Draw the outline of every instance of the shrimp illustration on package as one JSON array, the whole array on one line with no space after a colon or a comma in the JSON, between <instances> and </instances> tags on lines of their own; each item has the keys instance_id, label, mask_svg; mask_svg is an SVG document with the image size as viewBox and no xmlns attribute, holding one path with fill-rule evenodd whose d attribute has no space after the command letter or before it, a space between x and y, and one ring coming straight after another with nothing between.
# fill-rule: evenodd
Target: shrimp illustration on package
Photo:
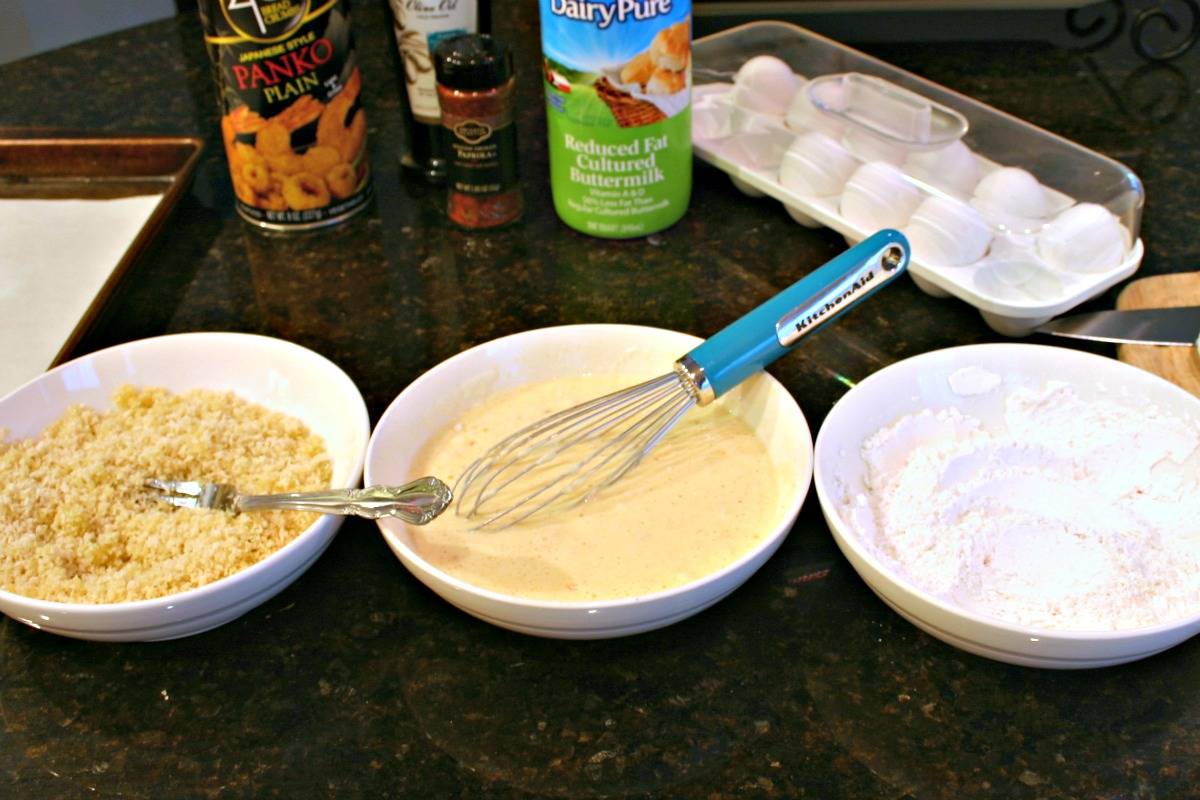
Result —
<instances>
[{"instance_id":1,"label":"shrimp illustration on package","mask_svg":"<svg viewBox=\"0 0 1200 800\"><path fill-rule=\"evenodd\" d=\"M570 227L599 237L628 238L647 235L671 226L685 214L691 194L691 0L540 0L545 95L553 198L557 214Z\"/></svg>"}]
</instances>

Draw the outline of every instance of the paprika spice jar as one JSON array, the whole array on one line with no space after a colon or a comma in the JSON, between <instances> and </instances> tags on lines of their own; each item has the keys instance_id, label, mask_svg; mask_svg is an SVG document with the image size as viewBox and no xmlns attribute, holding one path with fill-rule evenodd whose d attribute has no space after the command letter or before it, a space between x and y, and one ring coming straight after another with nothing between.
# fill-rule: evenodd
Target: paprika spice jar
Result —
<instances>
[{"instance_id":1,"label":"paprika spice jar","mask_svg":"<svg viewBox=\"0 0 1200 800\"><path fill-rule=\"evenodd\" d=\"M523 202L518 183L516 136L514 121L515 82L511 52L501 43L488 34L464 34L442 40L435 49L434 62L442 125L445 131L447 156L448 215L452 221L466 228L479 229L499 227L516 221L522 214Z\"/></svg>"}]
</instances>

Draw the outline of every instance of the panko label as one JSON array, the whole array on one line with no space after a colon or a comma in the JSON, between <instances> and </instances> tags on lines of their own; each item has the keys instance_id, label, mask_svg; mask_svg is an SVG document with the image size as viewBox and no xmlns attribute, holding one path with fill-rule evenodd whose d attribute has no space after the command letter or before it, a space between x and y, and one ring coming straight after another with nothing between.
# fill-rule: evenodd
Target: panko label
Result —
<instances>
[{"instance_id":1,"label":"panko label","mask_svg":"<svg viewBox=\"0 0 1200 800\"><path fill-rule=\"evenodd\" d=\"M540 0L544 63L543 67L552 184L556 212L571 227L600 236L627 237L651 233L673 224L685 212L691 192L691 2L674 0Z\"/></svg>"},{"instance_id":2,"label":"panko label","mask_svg":"<svg viewBox=\"0 0 1200 800\"><path fill-rule=\"evenodd\" d=\"M301 229L333 223L362 208L370 198L371 185L366 143L366 119L360 103L361 76L355 56L349 18L343 0L208 0L199 4L206 42L221 94L221 130L239 214L252 222L273 229Z\"/></svg>"}]
</instances>

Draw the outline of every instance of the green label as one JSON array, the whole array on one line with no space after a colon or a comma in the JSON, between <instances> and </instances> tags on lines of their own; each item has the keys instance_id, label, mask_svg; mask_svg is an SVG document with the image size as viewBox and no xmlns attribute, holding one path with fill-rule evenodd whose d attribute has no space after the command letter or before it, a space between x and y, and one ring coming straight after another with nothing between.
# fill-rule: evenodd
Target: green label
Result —
<instances>
[{"instance_id":1,"label":"green label","mask_svg":"<svg viewBox=\"0 0 1200 800\"><path fill-rule=\"evenodd\" d=\"M587 125L573 121L548 99L547 114L551 178L556 212L565 223L582 232L601 237L626 238L650 234L674 224L685 213L690 199L692 161L690 108L656 123L628 128Z\"/></svg>"}]
</instances>

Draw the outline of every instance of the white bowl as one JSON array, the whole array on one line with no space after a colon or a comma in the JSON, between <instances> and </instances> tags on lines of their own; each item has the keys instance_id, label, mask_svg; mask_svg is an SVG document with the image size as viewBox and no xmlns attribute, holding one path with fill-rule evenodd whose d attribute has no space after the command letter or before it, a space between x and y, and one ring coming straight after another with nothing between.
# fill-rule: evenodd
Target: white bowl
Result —
<instances>
[{"instance_id":1,"label":"white bowl","mask_svg":"<svg viewBox=\"0 0 1200 800\"><path fill-rule=\"evenodd\" d=\"M594 639L621 636L663 627L697 613L723 598L744 582L775 552L790 530L812 480L812 441L807 423L791 394L766 373L756 375L726 397L733 410L753 425L777 465L793 467L794 491L760 544L733 563L707 577L670 590L635 597L595 602L569 602L530 599L479 588L431 565L414 550L409 527L396 519L378 522L388 545L414 576L453 605L478 618L510 630L553 638ZM587 373L636 374L669 372L674 361L701 341L683 333L639 326L592 324L530 330L482 344L445 361L408 386L382 415L368 446L365 470L367 483L383 483L411 477L412 464L430 439L474 406L499 391L532 382Z\"/></svg>"},{"instance_id":2,"label":"white bowl","mask_svg":"<svg viewBox=\"0 0 1200 800\"><path fill-rule=\"evenodd\" d=\"M131 342L88 354L47 372L0 400L0 428L8 428L10 437L26 438L37 434L76 403L99 409L110 409L112 392L122 385L160 387L176 393L195 388L230 390L242 398L299 419L324 440L332 463L332 486L341 488L358 486L370 427L366 407L358 388L337 365L310 350L285 341L257 335L213 332L176 334ZM30 626L73 638L107 641L153 641L192 635L224 624L271 598L300 576L326 550L343 518L326 514L285 546L251 567L196 589L147 600L102 604L49 602L0 590L0 611Z\"/></svg>"},{"instance_id":3,"label":"white bowl","mask_svg":"<svg viewBox=\"0 0 1200 800\"><path fill-rule=\"evenodd\" d=\"M872 590L900 615L929 634L965 651L1007 663L1050 668L1090 668L1122 663L1147 657L1177 644L1200 632L1200 608L1188 617L1167 624L1118 631L1082 632L1027 627L975 613L914 586L887 558L880 558L843 516L843 499L862 491L866 467L861 456L861 443L882 427L919 410L953 407L988 424L999 421L1004 409L996 394L1020 386L1039 387L1050 381L1067 381L1085 398L1120 389L1181 416L1200 418L1200 399L1150 373L1109 358L1058 347L1009 343L965 346L929 352L894 364L864 379L834 406L819 432L815 450L815 486L824 516L841 550ZM1004 378L1003 389L967 396L954 392L948 378L964 367L979 367Z\"/></svg>"}]
</instances>

